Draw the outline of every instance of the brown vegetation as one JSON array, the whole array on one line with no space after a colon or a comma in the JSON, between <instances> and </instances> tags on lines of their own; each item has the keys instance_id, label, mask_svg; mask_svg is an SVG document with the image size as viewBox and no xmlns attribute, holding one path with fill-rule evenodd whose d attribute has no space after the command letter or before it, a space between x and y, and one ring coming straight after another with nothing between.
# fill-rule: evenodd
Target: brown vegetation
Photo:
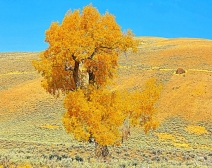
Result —
<instances>
[{"instance_id":1,"label":"brown vegetation","mask_svg":"<svg viewBox=\"0 0 212 168\"><path fill-rule=\"evenodd\" d=\"M185 70L183 68L179 68L176 70L176 74L181 74L185 73Z\"/></svg>"}]
</instances>

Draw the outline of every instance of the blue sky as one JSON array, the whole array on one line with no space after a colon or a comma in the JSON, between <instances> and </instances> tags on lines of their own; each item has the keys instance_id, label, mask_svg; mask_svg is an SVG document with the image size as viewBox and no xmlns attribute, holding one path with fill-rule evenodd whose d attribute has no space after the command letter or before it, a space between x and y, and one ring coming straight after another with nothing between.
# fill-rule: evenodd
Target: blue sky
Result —
<instances>
[{"instance_id":1,"label":"blue sky","mask_svg":"<svg viewBox=\"0 0 212 168\"><path fill-rule=\"evenodd\" d=\"M212 39L212 0L124 0L120 1L110 0L103 1L99 0L0 0L0 52L31 51L40 51L44 50L49 46L44 42L45 36L45 32L53 21L57 21L61 22L65 14L68 10L81 9L85 6L91 3L95 7L103 14L108 11L116 16L116 20L123 30L131 29L136 36L153 36L170 38L183 37Z\"/></svg>"}]
</instances>

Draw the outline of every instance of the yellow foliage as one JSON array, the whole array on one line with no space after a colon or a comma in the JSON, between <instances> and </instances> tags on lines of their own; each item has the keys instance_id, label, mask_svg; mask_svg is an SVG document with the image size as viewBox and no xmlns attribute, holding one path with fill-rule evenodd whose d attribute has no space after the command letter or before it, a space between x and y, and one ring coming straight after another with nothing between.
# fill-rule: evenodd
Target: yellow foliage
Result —
<instances>
[{"instance_id":1,"label":"yellow foliage","mask_svg":"<svg viewBox=\"0 0 212 168\"><path fill-rule=\"evenodd\" d=\"M45 51L40 54L40 60L33 60L33 65L38 72L44 77L42 84L46 91L58 97L60 89L64 94L79 87L80 83L80 73L79 64L84 64L86 72L90 75L89 77L93 76L93 79L89 79L89 83L95 83L98 87L106 85L114 76L114 72L116 71L118 55L128 50L137 51L138 42L132 37L134 37L133 33L129 30L125 33L121 33L121 27L117 24L113 15L107 12L103 15L100 14L97 9L91 5L87 5L81 12L80 10L68 11L60 25L58 22L53 22L48 30L46 30L46 36L45 41L50 45Z\"/></svg>"},{"instance_id":2,"label":"yellow foliage","mask_svg":"<svg viewBox=\"0 0 212 168\"><path fill-rule=\"evenodd\" d=\"M156 111L154 105L159 96L161 88L161 85L156 82L157 81L152 79L145 84L145 89L141 92L128 92L126 91L122 92L116 91L112 92L106 89L95 89L95 87L91 87L87 90L81 89L69 93L66 97L64 102L64 106L67 110L65 114L64 113L63 123L68 133L72 133L76 139L83 141L87 141L91 138L94 138L97 143L103 146L110 145L119 145L121 140L121 127L125 121L129 120L133 127L134 126L139 125L144 127L144 131L147 133L150 129L156 129L158 123L153 116Z\"/></svg>"},{"instance_id":3,"label":"yellow foliage","mask_svg":"<svg viewBox=\"0 0 212 168\"><path fill-rule=\"evenodd\" d=\"M157 110L155 106L155 104L159 98L160 97L160 93L162 89L162 85L156 79L152 78L153 79L149 79L144 86L143 90L142 92L138 91L132 94L131 99L131 105L133 108L133 113L130 113L130 118L133 125L139 125L144 127L145 134L146 132L147 134L150 129L154 129L155 130L158 125L158 121L154 118L154 116Z\"/></svg>"},{"instance_id":4,"label":"yellow foliage","mask_svg":"<svg viewBox=\"0 0 212 168\"><path fill-rule=\"evenodd\" d=\"M17 168L32 168L32 166L31 165L27 163L28 164L18 165Z\"/></svg>"},{"instance_id":5,"label":"yellow foliage","mask_svg":"<svg viewBox=\"0 0 212 168\"><path fill-rule=\"evenodd\" d=\"M121 139L121 135L119 129L119 128L123 123L124 119L124 115L122 113L119 109L119 105L121 105L116 102L120 102L120 98L118 94L114 93L111 94L109 91L100 89L96 90L95 88L90 94L86 95L83 90L80 89L74 92L70 92L65 99L64 105L67 110L64 116L63 121L64 125L68 133L73 133L76 139L84 141L88 141L89 137L95 138L96 142L97 142L101 145L110 145L117 144L117 139Z\"/></svg>"},{"instance_id":6,"label":"yellow foliage","mask_svg":"<svg viewBox=\"0 0 212 168\"><path fill-rule=\"evenodd\" d=\"M40 126L40 128L53 129L58 129L60 127L56 125L52 125L46 124L47 125Z\"/></svg>"},{"instance_id":7,"label":"yellow foliage","mask_svg":"<svg viewBox=\"0 0 212 168\"><path fill-rule=\"evenodd\" d=\"M185 130L190 133L193 134L200 135L205 134L209 134L208 131L204 128L206 127L200 126L194 126L190 125L186 127Z\"/></svg>"},{"instance_id":8,"label":"yellow foliage","mask_svg":"<svg viewBox=\"0 0 212 168\"><path fill-rule=\"evenodd\" d=\"M174 145L175 147L188 148L190 147L190 145L186 143L174 143Z\"/></svg>"},{"instance_id":9,"label":"yellow foliage","mask_svg":"<svg viewBox=\"0 0 212 168\"><path fill-rule=\"evenodd\" d=\"M129 121L130 125L134 126L139 125L143 127L146 133L151 129L155 129L159 123L153 118L156 111L155 104L159 97L162 86L154 79L150 79L146 84L143 91L127 92L110 91L105 88L115 76L118 57L121 53L129 51L136 52L138 45L138 41L133 38L134 36L130 29L125 33L121 32L121 27L115 22L115 17L107 12L102 15L92 5L84 6L82 11L78 10L68 11L60 25L58 22L53 22L50 27L46 32L46 36L45 41L50 45L47 49L39 55L40 59L33 61L33 65L38 72L43 76L42 87L48 92L58 97L62 91L65 95L64 106L66 109L63 119L63 123L68 133L72 133L77 140L82 141L87 141L92 137L100 146L115 145L120 144L122 134L120 128L125 121ZM49 125L44 127L53 128Z\"/></svg>"},{"instance_id":10,"label":"yellow foliage","mask_svg":"<svg viewBox=\"0 0 212 168\"><path fill-rule=\"evenodd\" d=\"M155 133L156 136L161 140L168 140L175 141L175 137L172 135L168 133Z\"/></svg>"}]
</instances>

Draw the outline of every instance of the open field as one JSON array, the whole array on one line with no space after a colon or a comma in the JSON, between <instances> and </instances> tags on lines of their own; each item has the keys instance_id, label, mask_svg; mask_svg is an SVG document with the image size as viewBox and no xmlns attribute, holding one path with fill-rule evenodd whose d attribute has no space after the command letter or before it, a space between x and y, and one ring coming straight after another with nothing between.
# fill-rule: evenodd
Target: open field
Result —
<instances>
[{"instance_id":1,"label":"open field","mask_svg":"<svg viewBox=\"0 0 212 168\"><path fill-rule=\"evenodd\" d=\"M56 99L44 91L40 86L41 76L32 68L31 61L38 58L38 53L0 53L0 160L0 168L9 165L30 165L34 167L129 167L182 167L212 167L212 57L212 41L203 39L189 39L185 38L173 39L150 37L138 37L140 41L139 51L135 54L124 54L120 56L119 61L118 77L115 80L116 85L113 89L135 89L141 87L147 79L154 77L158 78L164 85L160 100L157 103L158 112L156 117L160 120L160 125L157 130L146 135L143 131L137 128L133 129L129 140L124 142L120 147L109 147L111 155L106 162L96 159L94 155L94 144L86 144L75 141L70 135L67 135L63 127L61 119L65 110L63 107L63 97ZM180 67L185 69L187 73L179 75L175 74L176 69Z\"/></svg>"}]
</instances>

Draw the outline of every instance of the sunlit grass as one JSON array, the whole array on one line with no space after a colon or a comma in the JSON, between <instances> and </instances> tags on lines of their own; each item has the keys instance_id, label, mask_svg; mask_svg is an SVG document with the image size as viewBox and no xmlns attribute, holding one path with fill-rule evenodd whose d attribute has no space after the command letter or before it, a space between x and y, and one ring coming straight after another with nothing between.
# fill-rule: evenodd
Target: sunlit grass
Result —
<instances>
[{"instance_id":1,"label":"sunlit grass","mask_svg":"<svg viewBox=\"0 0 212 168\"><path fill-rule=\"evenodd\" d=\"M190 125L186 127L185 130L189 133L199 135L205 134L209 134L209 133L206 129L205 127L201 126L196 126Z\"/></svg>"},{"instance_id":2,"label":"sunlit grass","mask_svg":"<svg viewBox=\"0 0 212 168\"><path fill-rule=\"evenodd\" d=\"M57 125L53 125L48 124L40 126L40 128L49 129L59 129L59 126Z\"/></svg>"},{"instance_id":3,"label":"sunlit grass","mask_svg":"<svg viewBox=\"0 0 212 168\"><path fill-rule=\"evenodd\" d=\"M176 147L185 148L190 148L190 145L186 143L174 143L172 144Z\"/></svg>"},{"instance_id":4,"label":"sunlit grass","mask_svg":"<svg viewBox=\"0 0 212 168\"><path fill-rule=\"evenodd\" d=\"M0 78L2 76L15 75L27 74L36 73L35 71L27 72L14 71L12 72L7 73L3 74L0 74Z\"/></svg>"},{"instance_id":5,"label":"sunlit grass","mask_svg":"<svg viewBox=\"0 0 212 168\"><path fill-rule=\"evenodd\" d=\"M166 133L155 133L155 134L158 138L160 140L170 140L175 141L176 140L174 136L172 134Z\"/></svg>"},{"instance_id":6,"label":"sunlit grass","mask_svg":"<svg viewBox=\"0 0 212 168\"><path fill-rule=\"evenodd\" d=\"M211 150L212 152L212 145L200 145L199 148L204 149Z\"/></svg>"},{"instance_id":7,"label":"sunlit grass","mask_svg":"<svg viewBox=\"0 0 212 168\"><path fill-rule=\"evenodd\" d=\"M189 69L189 71L200 72L212 73L212 71L211 70L201 69Z\"/></svg>"}]
</instances>

